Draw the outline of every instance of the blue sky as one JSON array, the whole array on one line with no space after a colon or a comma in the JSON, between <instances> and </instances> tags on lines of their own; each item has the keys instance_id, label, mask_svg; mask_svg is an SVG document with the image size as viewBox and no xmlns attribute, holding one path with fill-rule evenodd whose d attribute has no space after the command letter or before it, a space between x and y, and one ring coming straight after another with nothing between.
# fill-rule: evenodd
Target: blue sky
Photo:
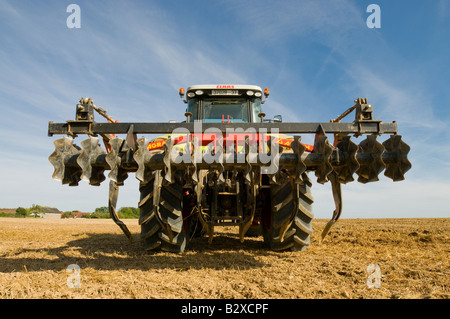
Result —
<instances>
[{"instance_id":1,"label":"blue sky","mask_svg":"<svg viewBox=\"0 0 450 319\"><path fill-rule=\"evenodd\" d=\"M374 117L385 122L397 121L402 139L412 147L409 156L413 166L403 182L393 182L381 173L379 182L364 185L354 182L343 186L344 206L343 218L432 217L450 217L448 202L450 195L450 107L450 1L298 1L45 1L0 0L0 208L28 207L34 204L52 206L64 210L90 211L107 204L108 183L96 188L82 181L78 187L63 185L51 178L54 169L47 159L54 149L53 141L61 136L47 137L48 121L63 122L74 118L75 106L81 97L90 97L120 122L183 120L185 106L179 99L178 88L196 84L214 83L252 84L270 88L271 96L265 106L267 117L282 113L284 121L327 122L351 106L356 98L365 96L374 107ZM317 218L330 218L334 207L330 186L314 183L313 190L315 201L314 211ZM138 182L131 173L120 190L118 206L138 206ZM68 29L66 7L72 3L79 5L81 12L81 29ZM371 13L365 12L370 3L380 6L381 28L368 28L366 22Z\"/></svg>"}]
</instances>

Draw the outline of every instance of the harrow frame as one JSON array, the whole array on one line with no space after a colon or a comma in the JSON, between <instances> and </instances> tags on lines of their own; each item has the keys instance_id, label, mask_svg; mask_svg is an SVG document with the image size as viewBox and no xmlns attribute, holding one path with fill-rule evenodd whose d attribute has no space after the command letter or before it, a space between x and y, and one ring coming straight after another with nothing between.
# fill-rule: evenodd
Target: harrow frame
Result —
<instances>
[{"instance_id":1,"label":"harrow frame","mask_svg":"<svg viewBox=\"0 0 450 319\"><path fill-rule=\"evenodd\" d=\"M250 158L251 143L248 136L257 132L274 133L315 134L314 149L310 152L306 151L300 136L294 135L290 146L291 152L279 152L280 148L273 137L264 140L267 146L269 155L276 159L276 171L268 174L272 183L277 183L280 169L288 170L294 184L300 184L304 182L302 173L314 170L318 183L331 182L335 208L332 218L322 233L322 240L342 214L342 196L341 185L353 181L354 172L359 176L358 181L362 183L377 181L380 173L386 168L385 175L395 181L403 180L406 172L412 167L407 157L410 147L401 140L396 122L386 123L373 119L373 107L363 97L355 100L355 104L331 122L294 123L265 122L262 115L260 123L119 123L106 114L106 111L94 105L92 99L81 99L76 108L76 119L63 123L49 122L48 135L66 135L72 138L64 138L54 141L56 150L48 159L55 166L54 178L72 186L78 185L78 181L82 179L92 185L97 186L105 180L104 171L110 170L109 212L112 218L131 241L131 235L125 224L118 217L116 206L119 186L122 185L130 172L135 172L138 179L142 182L147 182L152 171L162 171L164 177L159 179L155 189L159 189L163 183L174 183L173 172L180 170L185 171L188 183L195 185L197 199L200 203L202 181L199 177L201 171L208 172L216 169L219 173L215 180L224 182L222 174L225 170L240 170L244 172L245 182L253 189L251 193L255 201L254 185L261 185L261 175L268 162L260 159L261 153ZM245 136L243 157L236 152L223 148L223 139L219 137L220 148L209 149L207 153L222 161L207 161L199 152L198 136L212 131L224 134L239 132ZM150 152L148 148L149 141L144 137L138 139L136 134L172 134L174 132L186 134L187 147L184 153L183 161L174 160L174 143L172 138L167 139L161 152ZM81 142L82 148L73 145L73 138L81 134L88 134L89 138ZM240 228L241 242L253 219L253 214ZM358 146L351 141L350 135L358 137L367 133L367 138ZM106 118L109 123L98 123L94 121L94 110ZM384 134L391 134L390 138L382 144L376 141L376 137ZM340 121L354 110L355 118L353 122ZM107 151L100 148L98 135L102 136ZM203 225L212 240L212 226ZM333 145L328 142L327 134L334 134ZM287 228L281 228L280 235L282 241ZM126 134L126 138L115 137L116 134Z\"/></svg>"}]
</instances>

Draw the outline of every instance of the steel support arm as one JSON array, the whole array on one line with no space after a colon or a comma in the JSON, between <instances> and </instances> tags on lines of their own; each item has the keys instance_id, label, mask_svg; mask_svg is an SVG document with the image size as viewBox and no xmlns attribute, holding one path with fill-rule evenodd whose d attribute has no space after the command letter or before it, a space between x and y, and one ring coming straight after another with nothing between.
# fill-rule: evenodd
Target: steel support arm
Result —
<instances>
[{"instance_id":1,"label":"steel support arm","mask_svg":"<svg viewBox=\"0 0 450 319\"><path fill-rule=\"evenodd\" d=\"M265 129L269 133L282 133L311 134L323 132L328 133L353 134L357 135L364 134L397 134L398 130L396 122L388 123L382 123L379 121L357 121L350 123L316 123L318 122L304 123L287 122L279 123L143 123L98 123L91 121L67 121L67 123L57 123L49 122L48 135L61 134L70 135L87 134L91 135L100 134L126 134L132 124L133 126L133 132L137 134L171 134L175 132L180 133L186 132L195 133L202 133L208 130L217 130L233 133L243 129L243 133L260 132Z\"/></svg>"}]
</instances>

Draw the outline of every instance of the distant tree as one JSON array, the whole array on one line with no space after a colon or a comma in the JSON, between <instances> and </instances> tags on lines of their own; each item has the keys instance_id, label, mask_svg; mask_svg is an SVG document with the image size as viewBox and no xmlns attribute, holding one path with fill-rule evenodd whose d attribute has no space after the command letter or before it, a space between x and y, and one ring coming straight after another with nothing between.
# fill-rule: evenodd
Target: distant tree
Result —
<instances>
[{"instance_id":1,"label":"distant tree","mask_svg":"<svg viewBox=\"0 0 450 319\"><path fill-rule=\"evenodd\" d=\"M89 218L103 218L105 219L110 217L109 211L107 209L106 211L103 209L97 210L96 208L96 211L94 213L90 214Z\"/></svg>"},{"instance_id":2,"label":"distant tree","mask_svg":"<svg viewBox=\"0 0 450 319\"><path fill-rule=\"evenodd\" d=\"M18 207L16 210L15 217L24 218L28 215L28 213L27 209L26 209L22 207Z\"/></svg>"},{"instance_id":3,"label":"distant tree","mask_svg":"<svg viewBox=\"0 0 450 319\"><path fill-rule=\"evenodd\" d=\"M45 214L45 211L43 207L39 205L34 204L28 209L28 213L31 215L34 215L36 217L40 214Z\"/></svg>"},{"instance_id":4,"label":"distant tree","mask_svg":"<svg viewBox=\"0 0 450 319\"><path fill-rule=\"evenodd\" d=\"M140 218L139 217L139 209L134 207L122 207L121 209L120 207L118 214L119 214L119 218L130 219Z\"/></svg>"},{"instance_id":5,"label":"distant tree","mask_svg":"<svg viewBox=\"0 0 450 319\"><path fill-rule=\"evenodd\" d=\"M123 207L118 210L118 212L119 218L126 219L135 219L139 218L139 209L134 207ZM95 211L91 214L84 215L81 217L86 218L110 218L110 215L108 207L102 206L104 207L99 207L95 209Z\"/></svg>"},{"instance_id":6,"label":"distant tree","mask_svg":"<svg viewBox=\"0 0 450 319\"><path fill-rule=\"evenodd\" d=\"M74 213L70 211L66 211L68 212L63 212L63 218L74 218Z\"/></svg>"},{"instance_id":7,"label":"distant tree","mask_svg":"<svg viewBox=\"0 0 450 319\"><path fill-rule=\"evenodd\" d=\"M100 207L96 208L94 212L97 213L107 213L109 212L108 207L102 206L104 207Z\"/></svg>"},{"instance_id":8,"label":"distant tree","mask_svg":"<svg viewBox=\"0 0 450 319\"><path fill-rule=\"evenodd\" d=\"M0 212L0 217L15 217L15 214L11 213L4 212Z\"/></svg>"}]
</instances>

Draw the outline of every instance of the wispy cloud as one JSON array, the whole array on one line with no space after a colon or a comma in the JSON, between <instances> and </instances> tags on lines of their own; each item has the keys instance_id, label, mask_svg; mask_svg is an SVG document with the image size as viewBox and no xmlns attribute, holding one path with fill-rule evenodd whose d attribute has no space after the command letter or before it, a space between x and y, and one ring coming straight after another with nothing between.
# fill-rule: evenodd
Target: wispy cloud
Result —
<instances>
[{"instance_id":1,"label":"wispy cloud","mask_svg":"<svg viewBox=\"0 0 450 319\"><path fill-rule=\"evenodd\" d=\"M301 41L301 37L314 35L313 39L320 40L318 37L322 37L338 39L340 34L344 34L353 29L361 25L362 20L357 18L360 14L352 2L344 0L330 2L328 1L283 1L282 6L279 2L263 1L248 1L235 3L237 8L236 12L245 23L248 28L248 34L253 36L259 41L265 41L272 43L296 40ZM308 37L308 42L312 39ZM335 45L339 44L336 40Z\"/></svg>"},{"instance_id":2,"label":"wispy cloud","mask_svg":"<svg viewBox=\"0 0 450 319\"><path fill-rule=\"evenodd\" d=\"M388 116L401 122L405 125L430 129L437 127L446 127L448 124L435 116L429 95L421 89L421 83L416 82L413 77L408 77L409 71L406 71L399 81L393 80L393 74L377 72L369 66L360 65L353 65L352 70L348 72L349 77L354 81L353 83L358 91L366 96L368 95L380 104L376 106L379 115L384 117Z\"/></svg>"}]
</instances>

